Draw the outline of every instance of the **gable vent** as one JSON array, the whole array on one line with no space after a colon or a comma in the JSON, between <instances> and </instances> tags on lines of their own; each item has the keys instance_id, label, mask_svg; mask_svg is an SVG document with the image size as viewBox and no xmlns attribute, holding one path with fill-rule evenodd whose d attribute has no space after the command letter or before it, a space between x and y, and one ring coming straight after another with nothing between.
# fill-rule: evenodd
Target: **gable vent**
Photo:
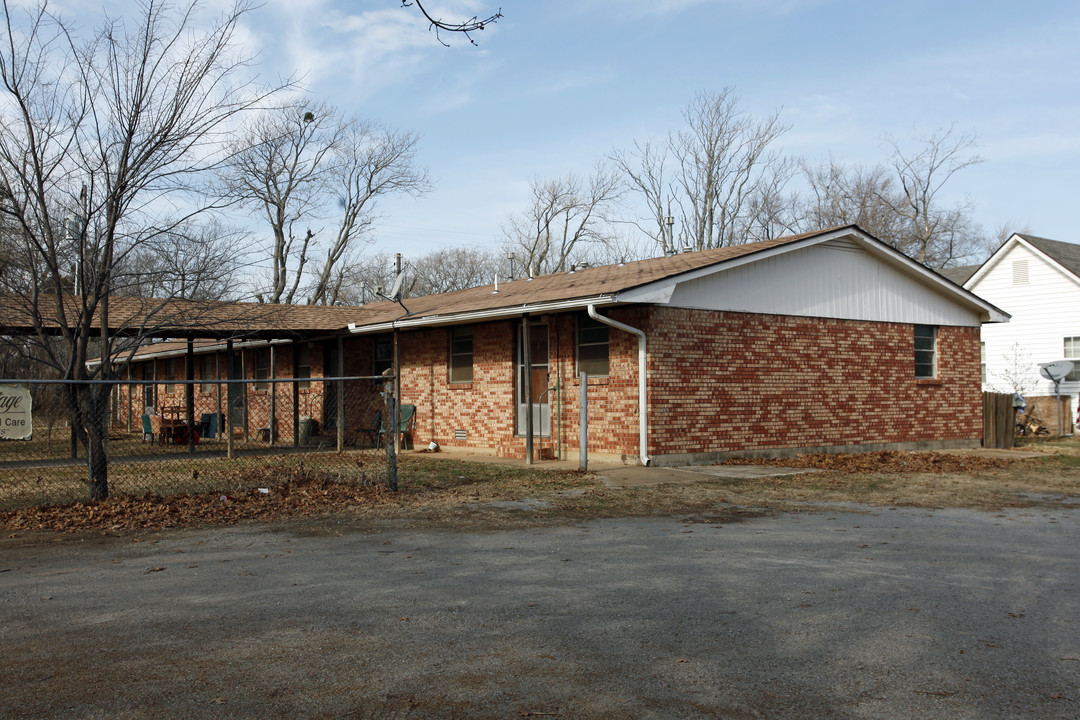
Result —
<instances>
[{"instance_id":1,"label":"gable vent","mask_svg":"<svg viewBox=\"0 0 1080 720\"><path fill-rule=\"evenodd\" d=\"M1013 277L1013 285L1027 285L1029 282L1029 267L1028 260L1024 259L1014 261L1012 265Z\"/></svg>"}]
</instances>

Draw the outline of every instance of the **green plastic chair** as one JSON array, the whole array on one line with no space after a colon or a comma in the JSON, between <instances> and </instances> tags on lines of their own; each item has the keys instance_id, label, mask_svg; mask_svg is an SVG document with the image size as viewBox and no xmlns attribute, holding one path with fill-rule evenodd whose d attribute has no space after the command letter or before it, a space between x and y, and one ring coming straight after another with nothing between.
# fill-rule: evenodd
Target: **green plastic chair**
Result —
<instances>
[{"instance_id":1,"label":"green plastic chair","mask_svg":"<svg viewBox=\"0 0 1080 720\"><path fill-rule=\"evenodd\" d=\"M398 432L400 432L402 437L402 445L404 449L409 449L409 443L412 433L412 427L415 423L415 412L416 406L412 404L404 404L400 406ZM376 447L380 447L383 439L388 433L387 424L384 422L380 424L379 436L379 440ZM387 438L388 443L391 440Z\"/></svg>"}]
</instances>

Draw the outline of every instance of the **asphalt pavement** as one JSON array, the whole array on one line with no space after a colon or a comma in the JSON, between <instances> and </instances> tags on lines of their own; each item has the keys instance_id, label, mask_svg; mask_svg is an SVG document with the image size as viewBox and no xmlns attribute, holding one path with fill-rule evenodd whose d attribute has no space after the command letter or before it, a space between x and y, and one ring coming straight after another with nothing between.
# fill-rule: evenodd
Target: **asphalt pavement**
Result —
<instances>
[{"instance_id":1,"label":"asphalt pavement","mask_svg":"<svg viewBox=\"0 0 1080 720\"><path fill-rule=\"evenodd\" d=\"M1080 714L1080 510L1066 507L988 512L850 507L848 512L776 514L733 523L710 517L592 521L578 525L486 532L401 527L377 530L340 524L303 532L260 526L160 533L133 538L0 545L0 718L801 718L1077 718Z\"/></svg>"}]
</instances>

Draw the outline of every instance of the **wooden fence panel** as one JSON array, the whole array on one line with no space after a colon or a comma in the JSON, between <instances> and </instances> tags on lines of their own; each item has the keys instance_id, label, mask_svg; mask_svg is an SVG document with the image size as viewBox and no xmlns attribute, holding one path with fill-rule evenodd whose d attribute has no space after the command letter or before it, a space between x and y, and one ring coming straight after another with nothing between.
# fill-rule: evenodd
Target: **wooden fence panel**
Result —
<instances>
[{"instance_id":1,"label":"wooden fence panel","mask_svg":"<svg viewBox=\"0 0 1080 720\"><path fill-rule=\"evenodd\" d=\"M1013 395L1009 393L999 393L983 392L983 448L1014 448L1015 434L1015 415L1012 403Z\"/></svg>"}]
</instances>

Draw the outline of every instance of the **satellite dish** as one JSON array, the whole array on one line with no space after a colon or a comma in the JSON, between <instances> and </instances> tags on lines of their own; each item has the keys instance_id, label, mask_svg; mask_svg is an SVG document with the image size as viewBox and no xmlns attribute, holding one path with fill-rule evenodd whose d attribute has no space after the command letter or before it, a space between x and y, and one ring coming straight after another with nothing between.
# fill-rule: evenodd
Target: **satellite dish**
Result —
<instances>
[{"instance_id":1,"label":"satellite dish","mask_svg":"<svg viewBox=\"0 0 1080 720\"><path fill-rule=\"evenodd\" d=\"M1074 362L1067 360L1061 360L1049 363L1041 364L1040 369L1040 373L1043 377L1056 383L1060 382L1064 378L1074 370Z\"/></svg>"},{"instance_id":2,"label":"satellite dish","mask_svg":"<svg viewBox=\"0 0 1080 720\"><path fill-rule=\"evenodd\" d=\"M404 275L401 273L396 277L389 296L390 300L396 301L400 299ZM1070 364L1070 371L1071 369L1071 362Z\"/></svg>"}]
</instances>

